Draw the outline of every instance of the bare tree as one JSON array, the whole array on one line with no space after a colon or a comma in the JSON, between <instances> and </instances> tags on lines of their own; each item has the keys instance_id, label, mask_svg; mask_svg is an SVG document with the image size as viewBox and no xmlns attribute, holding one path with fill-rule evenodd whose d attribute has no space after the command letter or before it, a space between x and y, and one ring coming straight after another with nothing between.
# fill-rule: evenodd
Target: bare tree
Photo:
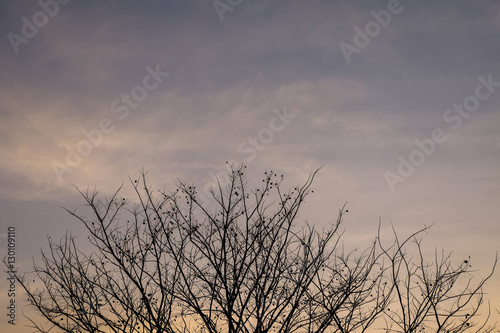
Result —
<instances>
[{"instance_id":1,"label":"bare tree","mask_svg":"<svg viewBox=\"0 0 500 333\"><path fill-rule=\"evenodd\" d=\"M76 217L86 226L89 233L88 241L97 250L88 255L78 249L74 237L68 234L60 243L54 243L49 239L50 253L42 252L42 265L34 265L36 288L31 288L27 278L20 278L19 281L26 291L31 304L48 322L48 326L44 327L32 320L34 327L41 332L49 332L56 328L63 332L175 332L171 327L173 296L172 291L178 277L178 272L166 250L165 234L159 230L157 221L149 218L147 209L143 210L137 204L129 211L125 198L118 198L118 191L109 199L99 200L97 191L81 192L91 213L92 219L69 210L71 215ZM123 211L132 216L124 222L120 218Z\"/></svg>"},{"instance_id":2,"label":"bare tree","mask_svg":"<svg viewBox=\"0 0 500 333\"><path fill-rule=\"evenodd\" d=\"M45 320L32 319L33 327L40 332L342 332L364 332L385 325L387 331L413 332L424 327L431 327L430 317L438 332L461 332L472 328L471 323L483 301L482 287L491 274L474 287L470 284L456 293L457 279L470 273L467 261L457 267L450 265L450 256L436 257L432 264L425 263L417 236L428 229L426 226L401 242L395 232L395 242L386 248L378 237L364 250L345 253L340 245L345 207L341 208L336 218L322 231L306 222L298 223L298 213L308 195L317 171L303 184L285 192L282 188L283 176L270 171L265 173L260 187L251 190L247 182L245 166L231 166L226 183L220 181L211 190L212 202L205 205L198 199L195 186L180 181L174 191L154 191L147 183L145 172L138 180L129 179L136 193L135 201L120 197L120 189L110 197L101 197L96 190L80 191L85 201L85 206L68 212L86 226L93 252L81 250L71 233L57 243L49 240L49 252L42 252L41 264L34 264L34 279L30 273L17 276L28 297L31 305ZM418 246L414 259L406 251L411 241Z\"/></svg>"},{"instance_id":3,"label":"bare tree","mask_svg":"<svg viewBox=\"0 0 500 333\"><path fill-rule=\"evenodd\" d=\"M386 309L385 315L387 330L393 332L423 332L427 331L438 332L493 332L495 325L486 327L490 314L490 307L482 323L476 320L480 309L484 302L483 286L493 274L497 261L496 257L491 271L487 276L474 284L473 279L473 273L470 256L457 265L452 264L451 253L435 250L434 257L430 261L425 259L420 234L430 228L426 226L409 237L401 241L393 227L394 242L391 246L385 247L378 236L379 247L391 266L389 278L392 287L393 301Z\"/></svg>"}]
</instances>

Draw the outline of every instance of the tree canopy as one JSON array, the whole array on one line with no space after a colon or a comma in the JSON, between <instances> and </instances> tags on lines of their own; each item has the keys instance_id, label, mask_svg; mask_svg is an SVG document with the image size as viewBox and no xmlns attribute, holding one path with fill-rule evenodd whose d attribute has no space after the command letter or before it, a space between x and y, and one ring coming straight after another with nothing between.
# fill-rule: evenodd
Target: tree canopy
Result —
<instances>
[{"instance_id":1,"label":"tree canopy","mask_svg":"<svg viewBox=\"0 0 500 333\"><path fill-rule=\"evenodd\" d=\"M112 196L101 196L97 190L80 191L85 204L68 212L86 227L92 252L79 247L70 232L58 242L49 240L49 248L34 265L34 273L18 274L17 279L27 293L30 305L38 315L29 318L38 332L259 332L367 332L380 328L387 332L461 332L492 331L494 326L486 326L489 308L485 304L483 287L495 268L482 279L473 279L470 257L454 263L449 253L437 250L431 259L425 257L421 242L429 226L423 226L407 237L400 238L394 229L393 238L387 242L381 239L380 226L371 242L363 249L346 252L342 248L343 223L347 209L343 206L325 228L319 229L312 224L297 219L317 172L312 173L302 185L283 190L284 176L271 171L265 172L260 187L249 188L245 166L230 165L227 181L220 181L210 190L210 202L199 201L197 187L181 181L171 190L154 190L148 183L144 171L139 179L129 179L136 195L132 200L121 196L121 187Z\"/></svg>"}]
</instances>

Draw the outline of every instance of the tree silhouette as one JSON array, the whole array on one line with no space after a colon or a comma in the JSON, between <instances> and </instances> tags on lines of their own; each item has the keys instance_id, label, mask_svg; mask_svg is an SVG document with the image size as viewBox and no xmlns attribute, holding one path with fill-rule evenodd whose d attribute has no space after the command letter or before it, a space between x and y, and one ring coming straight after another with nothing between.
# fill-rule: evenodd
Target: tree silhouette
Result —
<instances>
[{"instance_id":1,"label":"tree silhouette","mask_svg":"<svg viewBox=\"0 0 500 333\"><path fill-rule=\"evenodd\" d=\"M88 230L88 240L94 250L90 252L81 250L70 232L59 242L49 241L49 251L41 254L41 262L34 265L34 276L25 273L17 276L19 283L26 290L30 304L42 318L31 317L32 326L39 332L353 332L364 332L378 328L396 332L414 332L428 328L443 332L462 332L485 327L476 322L484 295L482 288L493 272L474 285L470 279L470 259L457 266L453 266L449 255L437 255L429 264L424 258L419 236L429 228L424 227L401 241L395 231L391 245L384 245L379 234L365 250L345 253L341 245L343 217L347 211L343 206L336 217L323 231L306 222L298 222L298 215L318 171L314 172L303 185L284 191L282 187L283 176L270 171L265 173L260 188L250 189L246 175L246 166L230 166L227 183L220 181L211 190L211 203L203 204L198 200L196 187L180 181L173 191L155 191L149 186L144 171L138 180L129 179L137 195L134 201L119 196L121 188L109 197L101 197L96 190L79 191L86 202L84 206L68 212L82 222ZM465 277L466 284L456 283Z\"/></svg>"}]
</instances>

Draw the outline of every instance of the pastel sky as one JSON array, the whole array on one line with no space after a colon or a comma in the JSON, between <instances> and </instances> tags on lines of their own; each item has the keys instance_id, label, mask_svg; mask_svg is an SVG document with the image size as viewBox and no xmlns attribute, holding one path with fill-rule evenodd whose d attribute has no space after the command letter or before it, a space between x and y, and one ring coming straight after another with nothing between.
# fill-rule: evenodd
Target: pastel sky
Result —
<instances>
[{"instance_id":1,"label":"pastel sky","mask_svg":"<svg viewBox=\"0 0 500 333\"><path fill-rule=\"evenodd\" d=\"M83 236L83 228L59 207L73 208L83 202L74 188L96 187L103 193L110 193L124 183L124 195L131 192L128 176L135 178L143 167L153 185L172 187L179 179L192 182L201 188L226 169L226 160L246 164L255 182L265 170L274 169L286 175L286 187L304 183L309 174L323 165L301 217L321 227L336 217L339 208L348 201L349 214L346 218L346 243L368 246L381 219L383 228L389 229L392 223L402 236L434 222L424 241L428 250L446 248L457 263L470 255L478 276L487 275L500 244L500 2L491 0L396 1L258 0L67 1L9 1L0 2L0 66L0 212L0 253L7 253L6 228L16 226L17 262L27 270L41 248L47 248L47 236L62 237L67 230ZM496 274L486 286L493 312L500 307L500 274ZM8 304L6 279L0 281L0 308ZM14 332L30 332L19 310ZM0 330L5 331L7 318L1 310Z\"/></svg>"}]
</instances>

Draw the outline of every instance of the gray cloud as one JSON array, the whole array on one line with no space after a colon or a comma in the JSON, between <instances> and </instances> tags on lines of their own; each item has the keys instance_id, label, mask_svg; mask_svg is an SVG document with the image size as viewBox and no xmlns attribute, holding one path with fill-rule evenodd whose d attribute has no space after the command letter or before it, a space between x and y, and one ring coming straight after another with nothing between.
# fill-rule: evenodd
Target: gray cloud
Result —
<instances>
[{"instance_id":1,"label":"gray cloud","mask_svg":"<svg viewBox=\"0 0 500 333\"><path fill-rule=\"evenodd\" d=\"M0 6L0 27L4 37L0 45L1 79L0 134L0 206L8 220L23 226L23 234L30 244L22 253L25 258L34 254L32 246L45 244L37 233L60 233L62 228L77 228L58 214L49 213L32 222L38 211L53 212L54 203L73 205L78 199L71 184L83 187L95 185L107 194L144 168L155 185L172 185L179 178L204 186L212 180L211 174L225 170L225 161L246 162L255 178L270 167L286 174L291 187L305 180L308 174L323 164L316 186L316 190L301 218L324 224L342 203L349 201L352 232L347 237L359 243L373 235L380 215L386 226L392 222L403 231L414 230L419 224L436 222L429 244L457 250L457 257L468 254L490 259L498 248L498 201L500 149L499 112L500 90L493 93L454 131L443 118L445 111L474 93L480 75L500 81L499 53L500 7L494 1L400 1L404 9L348 63L339 46L340 42L353 43L356 25L361 28L374 17L369 12L386 9L388 1L363 2L301 1L244 1L220 21L210 1L152 1L147 5L131 1L85 2L70 1L15 54L7 37L8 32L20 33L23 15L30 19L40 8L37 3L3 2ZM397 170L399 155L406 157L417 147L414 141L428 138L436 127L442 127L449 137L392 194L383 173ZM51 163L66 163L68 145L73 151L86 136L81 132L96 130L106 117L114 127L110 133L102 133L102 141L59 181ZM157 66L170 74L122 119L111 104L142 84L148 69ZM285 108L296 116L259 149L254 148L254 158L238 147L251 147L251 139L264 135L276 111ZM33 235L28 226L47 225ZM125 186L124 195L132 194Z\"/></svg>"}]
</instances>

